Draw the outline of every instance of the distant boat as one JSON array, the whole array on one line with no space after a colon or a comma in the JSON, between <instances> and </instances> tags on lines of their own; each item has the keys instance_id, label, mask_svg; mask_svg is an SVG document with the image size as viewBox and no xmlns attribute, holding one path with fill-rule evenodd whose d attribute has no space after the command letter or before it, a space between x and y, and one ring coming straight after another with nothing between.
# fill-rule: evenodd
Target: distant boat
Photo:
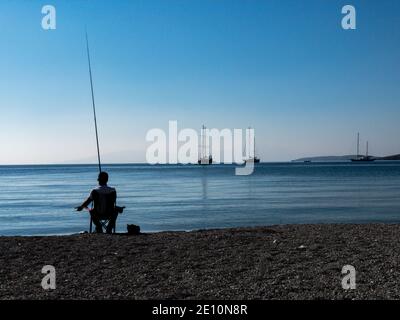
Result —
<instances>
[{"instance_id":1,"label":"distant boat","mask_svg":"<svg viewBox=\"0 0 400 320\"><path fill-rule=\"evenodd\" d=\"M206 127L203 125L201 129L200 138L200 148L199 153L200 159L199 157L198 164L201 165L211 165L213 162L212 156L209 152L209 147L207 144L208 139Z\"/></svg>"},{"instance_id":2,"label":"distant boat","mask_svg":"<svg viewBox=\"0 0 400 320\"><path fill-rule=\"evenodd\" d=\"M246 163L253 163L251 162L256 163L260 163L260 159L256 157L252 158L250 158L245 160Z\"/></svg>"},{"instance_id":3,"label":"distant boat","mask_svg":"<svg viewBox=\"0 0 400 320\"><path fill-rule=\"evenodd\" d=\"M198 160L198 164L201 165L211 165L213 161L211 154L208 158L202 158Z\"/></svg>"},{"instance_id":4,"label":"distant boat","mask_svg":"<svg viewBox=\"0 0 400 320\"><path fill-rule=\"evenodd\" d=\"M359 154L359 132L357 135L357 154L356 158L352 158L351 161L354 162L372 162L376 160L372 157L368 155L368 140L366 143L366 155L364 156Z\"/></svg>"},{"instance_id":5,"label":"distant boat","mask_svg":"<svg viewBox=\"0 0 400 320\"><path fill-rule=\"evenodd\" d=\"M253 148L253 155L252 157L250 151L248 156L250 156L244 161L247 163L260 163L260 159L256 156L256 148L255 137L254 135ZM250 131L251 127L249 127L248 136L248 140L249 144L248 145L250 148Z\"/></svg>"}]
</instances>

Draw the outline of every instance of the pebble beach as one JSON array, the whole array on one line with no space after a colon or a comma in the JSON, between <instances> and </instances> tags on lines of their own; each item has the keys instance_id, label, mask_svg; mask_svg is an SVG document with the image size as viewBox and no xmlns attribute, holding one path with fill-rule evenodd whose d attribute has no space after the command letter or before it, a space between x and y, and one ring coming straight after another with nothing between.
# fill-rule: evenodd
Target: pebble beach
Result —
<instances>
[{"instance_id":1,"label":"pebble beach","mask_svg":"<svg viewBox=\"0 0 400 320\"><path fill-rule=\"evenodd\" d=\"M343 224L327 225L291 225L229 229L150 233L133 236L122 234L109 235L103 234L81 234L66 236L26 237L0 237L0 299L125 299L219 299L223 300L240 299L282 300L325 299L400 299L400 224L365 224L361 225ZM54 266L56 274L56 289L42 289L41 281L45 275L41 271L44 265ZM342 286L343 277L342 268L347 265L353 266L356 270L355 289L345 290Z\"/></svg>"}]
</instances>

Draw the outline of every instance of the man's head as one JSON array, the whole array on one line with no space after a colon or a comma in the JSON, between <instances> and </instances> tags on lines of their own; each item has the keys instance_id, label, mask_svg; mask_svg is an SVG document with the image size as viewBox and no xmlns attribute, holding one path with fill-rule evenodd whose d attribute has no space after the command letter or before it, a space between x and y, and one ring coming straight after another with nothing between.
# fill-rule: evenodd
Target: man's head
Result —
<instances>
[{"instance_id":1,"label":"man's head","mask_svg":"<svg viewBox=\"0 0 400 320\"><path fill-rule=\"evenodd\" d=\"M108 181L108 173L106 172L100 172L98 176L98 179L99 185L106 185Z\"/></svg>"}]
</instances>

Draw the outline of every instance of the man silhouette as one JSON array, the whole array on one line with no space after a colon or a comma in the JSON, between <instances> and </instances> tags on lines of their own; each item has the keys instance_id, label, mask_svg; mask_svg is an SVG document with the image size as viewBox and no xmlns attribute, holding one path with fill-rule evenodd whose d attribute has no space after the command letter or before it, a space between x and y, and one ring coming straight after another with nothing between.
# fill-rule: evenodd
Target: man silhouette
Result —
<instances>
[{"instance_id":1,"label":"man silhouette","mask_svg":"<svg viewBox=\"0 0 400 320\"><path fill-rule=\"evenodd\" d=\"M118 215L116 208L116 200L117 196L116 189L108 186L107 184L109 176L107 172L100 172L98 176L98 180L99 186L95 188L91 191L89 196L80 206L76 208L77 211L81 211L85 208L87 208L89 204L93 202L94 204L93 208L89 210L92 220L96 227L96 233L103 233L102 225L100 220L105 219L110 219L109 223L106 230L107 233L112 233L112 231L115 226L116 219Z\"/></svg>"}]
</instances>

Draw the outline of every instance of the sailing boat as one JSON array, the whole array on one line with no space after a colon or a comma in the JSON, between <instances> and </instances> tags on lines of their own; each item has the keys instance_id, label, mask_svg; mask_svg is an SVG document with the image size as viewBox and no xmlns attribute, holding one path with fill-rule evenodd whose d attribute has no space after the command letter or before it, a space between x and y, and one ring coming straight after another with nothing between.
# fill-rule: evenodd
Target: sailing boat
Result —
<instances>
[{"instance_id":1,"label":"sailing boat","mask_svg":"<svg viewBox=\"0 0 400 320\"><path fill-rule=\"evenodd\" d=\"M199 149L200 147L199 153L200 159L199 157L198 164L201 165L211 165L213 161L211 154L209 154L209 149L207 143L208 139L206 127L203 125L201 129L200 138L200 144Z\"/></svg>"},{"instance_id":2,"label":"sailing boat","mask_svg":"<svg viewBox=\"0 0 400 320\"><path fill-rule=\"evenodd\" d=\"M364 156L360 155L359 152L359 132L357 135L357 154L356 158L351 159L352 162L372 162L376 160L372 157L368 155L368 147L369 149L368 140L366 143L366 155Z\"/></svg>"},{"instance_id":3,"label":"sailing boat","mask_svg":"<svg viewBox=\"0 0 400 320\"><path fill-rule=\"evenodd\" d=\"M251 156L250 147L250 131L251 127L249 127L248 134L248 144L246 144L249 151L248 158L244 161L247 163L251 163L251 162L255 163L259 163L260 161L260 160L256 155L256 149L255 136L254 134L253 143L253 153Z\"/></svg>"}]
</instances>

